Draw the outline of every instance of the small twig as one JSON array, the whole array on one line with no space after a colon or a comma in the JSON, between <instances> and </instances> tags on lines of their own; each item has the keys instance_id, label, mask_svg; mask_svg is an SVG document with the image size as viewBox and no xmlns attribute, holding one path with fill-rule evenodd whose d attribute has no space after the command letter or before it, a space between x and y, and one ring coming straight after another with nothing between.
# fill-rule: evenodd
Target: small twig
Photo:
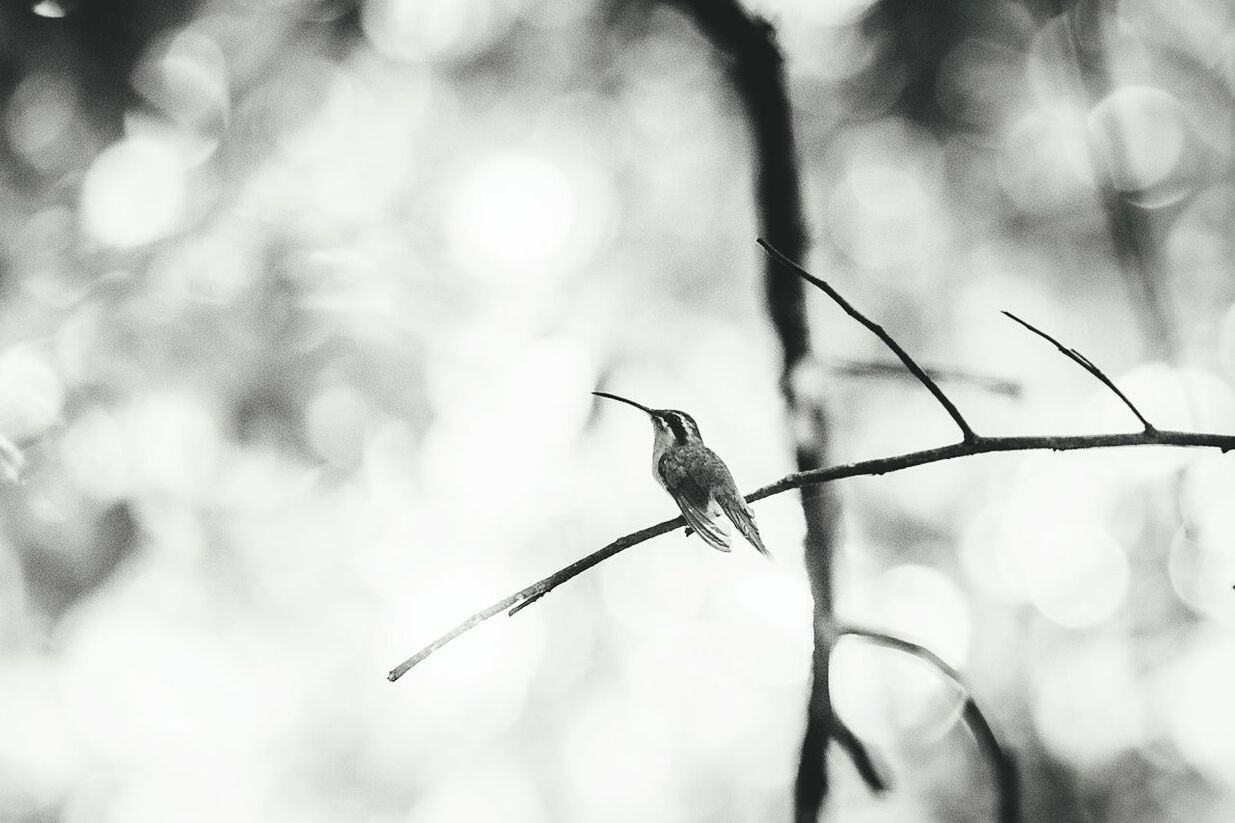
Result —
<instances>
[{"instance_id":1,"label":"small twig","mask_svg":"<svg viewBox=\"0 0 1235 823\"><path fill-rule=\"evenodd\" d=\"M757 243L777 261L794 271L801 277L826 293L839 307L873 333L889 348L936 399L961 430L964 442L972 442L978 437L958 409L937 384L889 334L880 325L869 319L854 307L825 281L809 273L794 261L788 258L763 238L758 238Z\"/></svg>"},{"instance_id":2,"label":"small twig","mask_svg":"<svg viewBox=\"0 0 1235 823\"><path fill-rule=\"evenodd\" d=\"M988 721L978 706L960 673L929 649L916 643L881 632L854 626L840 626L837 632L839 636L851 636L911 655L927 663L952 682L965 696L963 717L978 745L992 765L998 790L1000 823L1018 823L1020 816L1018 776L1013 758L1001 745Z\"/></svg>"},{"instance_id":3,"label":"small twig","mask_svg":"<svg viewBox=\"0 0 1235 823\"><path fill-rule=\"evenodd\" d=\"M976 437L971 441L788 475L746 496L747 502L754 502L795 489L856 476L877 476L928 464L981 454L1043 450L1062 451L1153 445L1220 449L1224 453L1235 449L1235 435L1164 430L1124 433L1054 436ZM389 672L389 679L393 681L447 643L502 611L521 605L524 601L540 598L561 584L624 550L684 526L686 522L680 516L624 536L593 553L479 612Z\"/></svg>"},{"instance_id":4,"label":"small twig","mask_svg":"<svg viewBox=\"0 0 1235 823\"><path fill-rule=\"evenodd\" d=\"M1131 401L1091 360L1074 348L1066 347L1053 337L1012 313L1006 310L1002 313L1028 330L1053 344L1059 351L1082 367L1109 389L1120 399L1142 424L1146 433L1152 434L1156 431L1155 427L1151 424Z\"/></svg>"},{"instance_id":5,"label":"small twig","mask_svg":"<svg viewBox=\"0 0 1235 823\"><path fill-rule=\"evenodd\" d=\"M833 719L834 726L832 733L833 739L847 751L859 775L871 790L877 792L886 791L889 787L886 781L874 764L873 760L865 746L852 730L842 721L837 717Z\"/></svg>"},{"instance_id":6,"label":"small twig","mask_svg":"<svg viewBox=\"0 0 1235 823\"><path fill-rule=\"evenodd\" d=\"M936 381L970 385L992 393L1013 398L1019 397L1022 390L1020 383L1012 380L969 372L951 368L921 365L923 372ZM847 376L858 377L872 377L911 380L917 381L912 374L907 373L903 365L892 361L825 359L824 363L827 368Z\"/></svg>"}]
</instances>

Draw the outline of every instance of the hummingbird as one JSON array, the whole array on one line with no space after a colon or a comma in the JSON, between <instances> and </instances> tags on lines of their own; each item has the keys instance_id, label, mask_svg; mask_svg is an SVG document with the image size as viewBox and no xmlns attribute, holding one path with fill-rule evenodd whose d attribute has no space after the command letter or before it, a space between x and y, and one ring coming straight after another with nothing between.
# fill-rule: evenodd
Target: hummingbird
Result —
<instances>
[{"instance_id":1,"label":"hummingbird","mask_svg":"<svg viewBox=\"0 0 1235 823\"><path fill-rule=\"evenodd\" d=\"M632 400L610 393L596 391L594 395L631 405L649 415L654 429L652 474L674 499L689 527L714 549L730 552L730 537L722 526L722 512L754 548L770 559L771 555L762 542L751 510L740 493L729 469L717 454L704 444L695 420L688 414L679 410L650 408Z\"/></svg>"}]
</instances>

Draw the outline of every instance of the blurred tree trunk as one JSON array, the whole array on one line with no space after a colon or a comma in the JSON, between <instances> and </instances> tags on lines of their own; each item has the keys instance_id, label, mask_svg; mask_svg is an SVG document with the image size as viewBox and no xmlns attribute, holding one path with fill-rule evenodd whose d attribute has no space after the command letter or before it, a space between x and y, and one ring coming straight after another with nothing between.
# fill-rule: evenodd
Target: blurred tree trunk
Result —
<instances>
[{"instance_id":1,"label":"blurred tree trunk","mask_svg":"<svg viewBox=\"0 0 1235 823\"><path fill-rule=\"evenodd\" d=\"M756 172L755 191L761 236L790 258L805 261L808 243L802 205L795 141L781 55L770 23L748 14L733 0L675 0L694 20L713 45L726 57L732 82L746 110L752 133ZM830 484L801 489L801 501L806 529L804 555L814 601L814 650L807 720L795 788L796 819L802 823L815 822L828 790L827 750L829 742L836 739L849 751L861 775L873 789L884 788L864 747L836 716L830 699L829 670L835 635L833 568L840 509L838 493ZM831 427L822 398L798 391L794 375L811 357L810 333L802 280L784 273L770 257L765 264L764 285L768 311L782 349L781 389L794 442L797 470L807 471L827 466Z\"/></svg>"}]
</instances>

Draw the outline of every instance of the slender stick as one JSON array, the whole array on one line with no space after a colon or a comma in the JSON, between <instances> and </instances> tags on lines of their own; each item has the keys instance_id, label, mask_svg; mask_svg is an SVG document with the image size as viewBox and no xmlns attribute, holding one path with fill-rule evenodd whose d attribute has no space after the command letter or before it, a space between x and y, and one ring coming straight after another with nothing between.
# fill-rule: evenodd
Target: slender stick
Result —
<instances>
[{"instance_id":1,"label":"slender stick","mask_svg":"<svg viewBox=\"0 0 1235 823\"><path fill-rule=\"evenodd\" d=\"M916 643L882 632L855 626L840 626L837 631L838 636L851 636L914 656L930 665L960 689L965 695L963 717L978 745L992 765L999 797L998 820L1002 823L1017 823L1021 819L1019 799L1019 779L1013 757L1003 748L982 711L978 706L960 673L929 649Z\"/></svg>"},{"instance_id":2,"label":"slender stick","mask_svg":"<svg viewBox=\"0 0 1235 823\"><path fill-rule=\"evenodd\" d=\"M924 370L914 360L881 326L868 318L853 306L825 281L811 274L761 237L757 241L774 259L826 293L839 307L878 337L901 361L905 366L937 400L961 430L965 442L972 442L978 437L955 405Z\"/></svg>"},{"instance_id":3,"label":"slender stick","mask_svg":"<svg viewBox=\"0 0 1235 823\"><path fill-rule=\"evenodd\" d=\"M1152 433L1144 431L1124 433L1054 436L1049 435L994 437L977 437L973 440L897 455L790 474L746 496L747 502L754 502L795 489L857 476L877 476L927 464L982 454L1049 450L1066 451L1151 445L1221 449L1224 453L1235 449L1235 435L1155 429ZM454 639L500 612L522 606L525 601L534 601L586 570L627 549L685 525L683 518L677 517L624 536L593 553L479 612L427 646L391 671L388 678L395 681L408 670Z\"/></svg>"},{"instance_id":4,"label":"slender stick","mask_svg":"<svg viewBox=\"0 0 1235 823\"><path fill-rule=\"evenodd\" d=\"M887 782L876 766L872 757L860 739L837 715L833 720L834 727L832 731L832 737L849 755L859 775L867 785L877 792L885 791L889 788Z\"/></svg>"},{"instance_id":5,"label":"slender stick","mask_svg":"<svg viewBox=\"0 0 1235 823\"><path fill-rule=\"evenodd\" d=\"M1120 399L1142 424L1147 434L1156 431L1154 427L1124 393L1087 357L1075 349L1062 345L1057 339L1014 314L1005 310L1003 314L1035 334L1052 343L1059 351L1082 367L1107 387Z\"/></svg>"},{"instance_id":6,"label":"slender stick","mask_svg":"<svg viewBox=\"0 0 1235 823\"><path fill-rule=\"evenodd\" d=\"M393 682L430 655L456 638L508 608L511 616L542 597L554 588L624 550L685 525L684 518L678 517L627 535L580 559L538 582L529 586L475 614L443 635L389 672L388 679Z\"/></svg>"}]
</instances>

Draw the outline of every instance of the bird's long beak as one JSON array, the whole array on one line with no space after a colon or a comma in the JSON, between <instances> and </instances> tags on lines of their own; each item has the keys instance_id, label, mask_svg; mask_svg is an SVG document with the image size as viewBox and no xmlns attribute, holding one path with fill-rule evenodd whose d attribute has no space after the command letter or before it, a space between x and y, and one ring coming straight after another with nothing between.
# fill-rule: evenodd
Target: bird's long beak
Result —
<instances>
[{"instance_id":1,"label":"bird's long beak","mask_svg":"<svg viewBox=\"0 0 1235 823\"><path fill-rule=\"evenodd\" d=\"M593 391L593 395L614 400L636 407L649 415L653 414L652 409L632 400L606 392Z\"/></svg>"}]
</instances>

